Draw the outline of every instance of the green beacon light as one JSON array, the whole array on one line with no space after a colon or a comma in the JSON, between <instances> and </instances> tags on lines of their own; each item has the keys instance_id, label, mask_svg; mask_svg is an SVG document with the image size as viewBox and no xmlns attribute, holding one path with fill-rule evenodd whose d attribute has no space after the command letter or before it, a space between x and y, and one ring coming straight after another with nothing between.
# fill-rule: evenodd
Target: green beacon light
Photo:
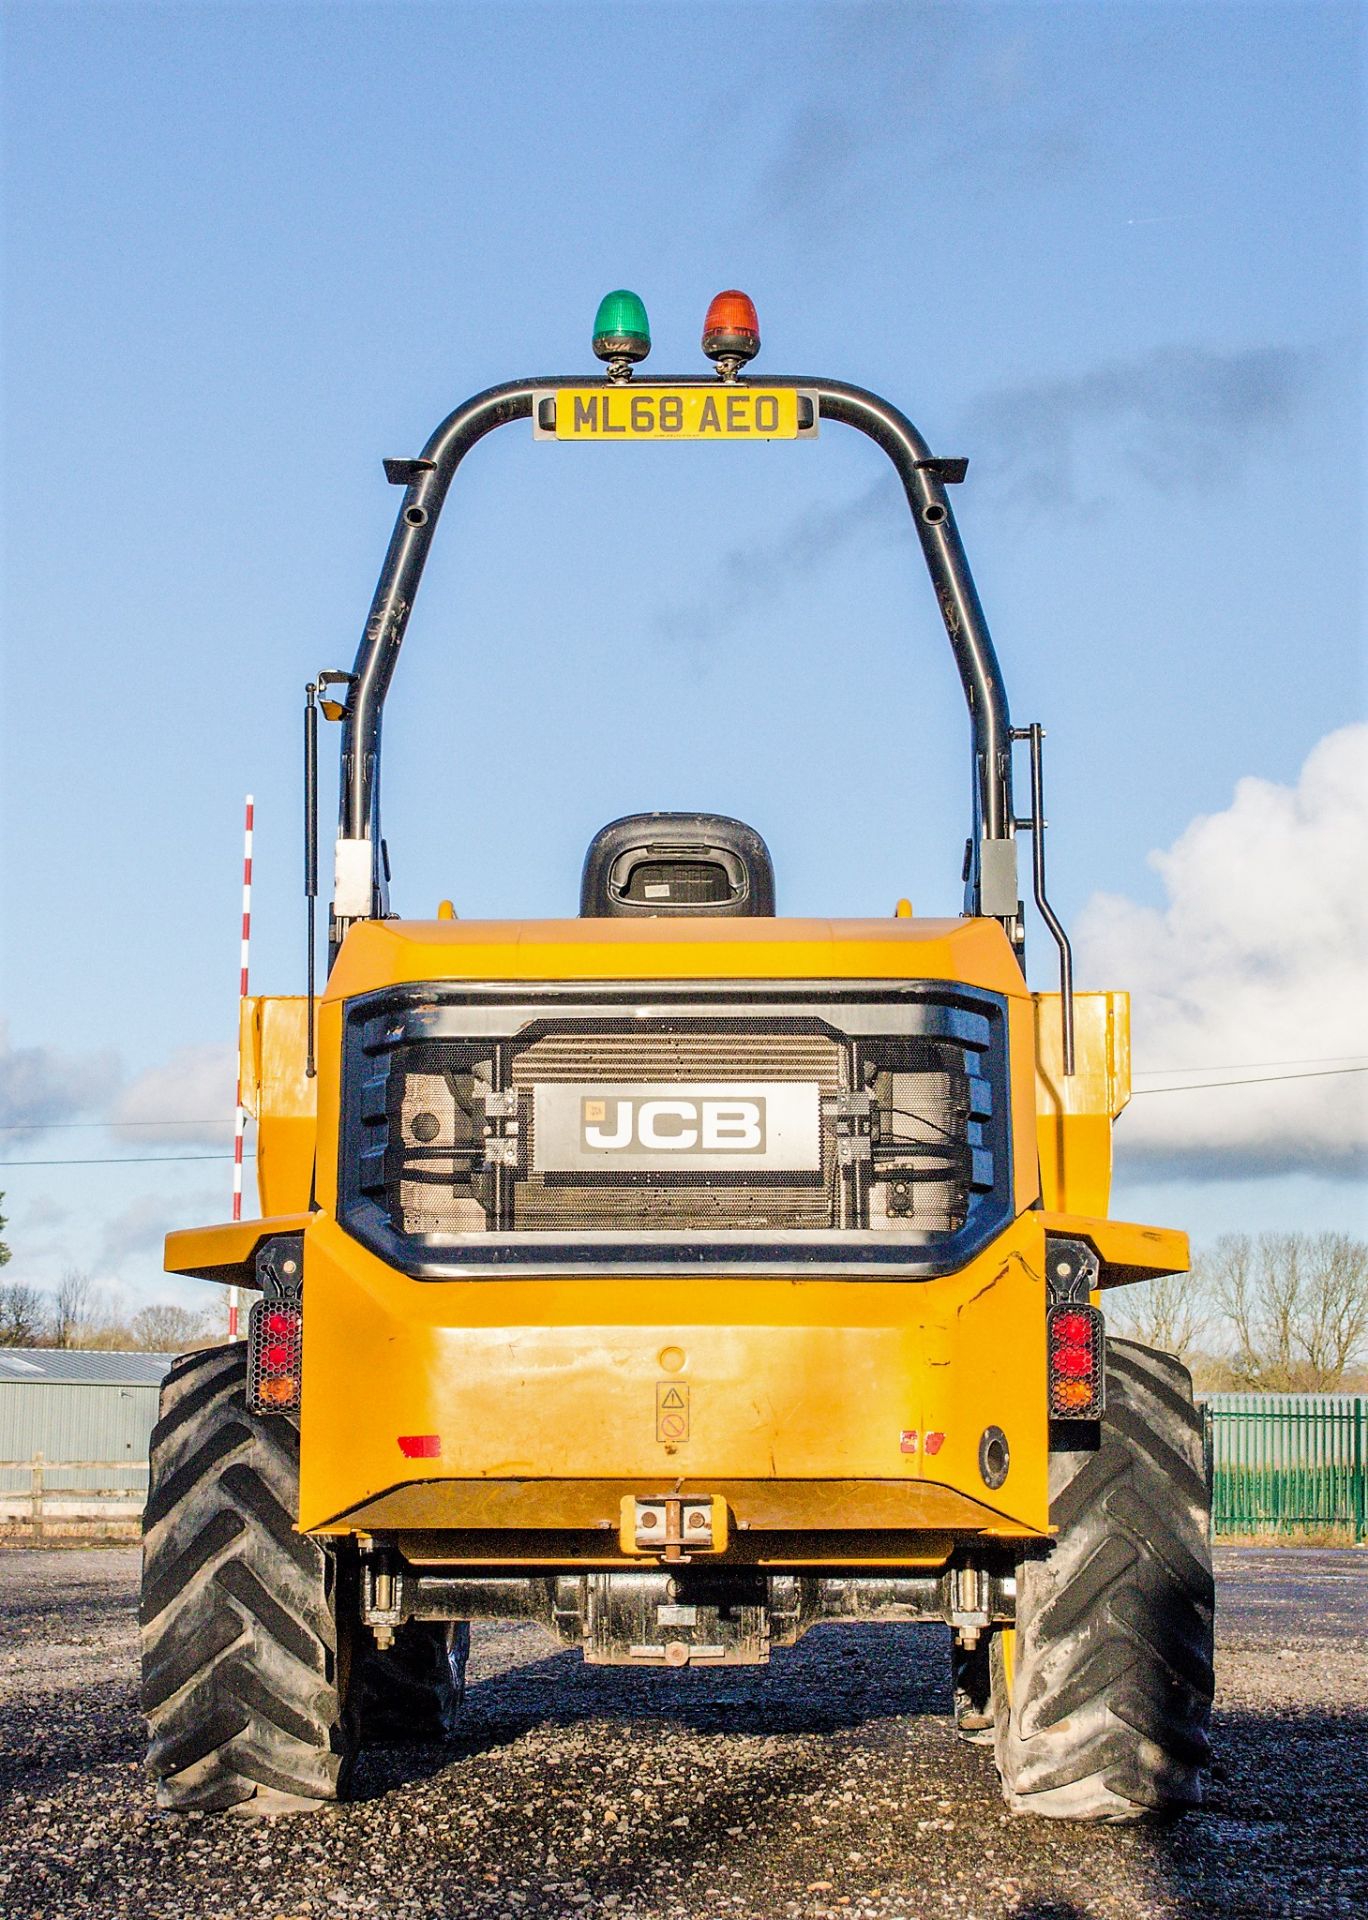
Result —
<instances>
[{"instance_id":1,"label":"green beacon light","mask_svg":"<svg viewBox=\"0 0 1368 1920\"><path fill-rule=\"evenodd\" d=\"M606 294L597 308L591 346L596 356L609 364L610 375L629 377L632 364L645 360L651 349L649 324L644 304L638 295L625 288Z\"/></svg>"}]
</instances>

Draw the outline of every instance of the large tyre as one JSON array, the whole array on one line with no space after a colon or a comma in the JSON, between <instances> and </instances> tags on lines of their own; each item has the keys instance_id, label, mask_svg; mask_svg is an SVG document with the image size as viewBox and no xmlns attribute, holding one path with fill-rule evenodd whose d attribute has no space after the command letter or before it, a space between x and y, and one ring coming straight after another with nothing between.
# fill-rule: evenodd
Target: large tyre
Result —
<instances>
[{"instance_id":1,"label":"large tyre","mask_svg":"<svg viewBox=\"0 0 1368 1920\"><path fill-rule=\"evenodd\" d=\"M284 1811L334 1799L344 1791L354 1744L345 1707L347 1647L339 1648L337 1562L332 1553L296 1531L299 1432L287 1416L255 1417L246 1407L246 1347L238 1342L179 1359L163 1384L159 1420L152 1436L149 1498L145 1512L141 1621L142 1701L150 1732L147 1764L162 1808Z\"/></svg>"},{"instance_id":2,"label":"large tyre","mask_svg":"<svg viewBox=\"0 0 1368 1920\"><path fill-rule=\"evenodd\" d=\"M463 1702L469 1641L469 1624L409 1621L399 1629L390 1648L358 1651L353 1670L352 1695L362 1746L408 1742L448 1742L454 1737Z\"/></svg>"},{"instance_id":3,"label":"large tyre","mask_svg":"<svg viewBox=\"0 0 1368 1920\"><path fill-rule=\"evenodd\" d=\"M1005 1800L1014 1811L1068 1819L1119 1822L1165 1819L1201 1803L1213 1685L1213 1585L1208 1537L1209 1495L1204 1472L1201 1422L1187 1371L1171 1357L1127 1341L1108 1342L1105 1415L1096 1449L1053 1453L1051 1459L1051 1519L1059 1532L1049 1552L1018 1567L1016 1633L994 1635L995 1754Z\"/></svg>"}]
</instances>

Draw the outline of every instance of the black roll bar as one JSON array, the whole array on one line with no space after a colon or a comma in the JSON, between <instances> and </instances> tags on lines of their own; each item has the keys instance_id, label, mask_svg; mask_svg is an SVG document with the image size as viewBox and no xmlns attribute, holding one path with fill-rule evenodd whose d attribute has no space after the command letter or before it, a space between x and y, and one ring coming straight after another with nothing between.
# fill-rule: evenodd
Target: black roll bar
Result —
<instances>
[{"instance_id":1,"label":"black roll bar","mask_svg":"<svg viewBox=\"0 0 1368 1920\"><path fill-rule=\"evenodd\" d=\"M820 415L863 431L888 454L902 481L966 697L971 725L974 775L974 831L966 874L966 911L1000 919L1020 946L1012 793L1011 722L1000 668L945 488L963 478L966 461L934 458L919 431L897 408L871 392L842 382L791 376L757 379L755 385L815 393ZM476 395L442 421L417 459L385 461L387 476L406 489L355 662L344 721L339 826L341 840L370 843L371 917L386 911L386 885L379 827L379 760L383 707L442 505L459 464L474 445L495 428L532 416L534 402L559 390L599 384L574 375L501 384ZM660 386L719 386L714 375L632 381L635 391ZM334 943L347 919L367 916L355 908L335 916Z\"/></svg>"}]
</instances>

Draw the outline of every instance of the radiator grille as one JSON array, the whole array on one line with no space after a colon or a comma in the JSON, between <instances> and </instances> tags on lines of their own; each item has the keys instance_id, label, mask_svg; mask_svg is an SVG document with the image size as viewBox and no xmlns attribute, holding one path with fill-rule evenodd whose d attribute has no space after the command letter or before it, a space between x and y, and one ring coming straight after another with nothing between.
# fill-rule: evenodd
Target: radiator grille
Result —
<instances>
[{"instance_id":1,"label":"radiator grille","mask_svg":"<svg viewBox=\"0 0 1368 1920\"><path fill-rule=\"evenodd\" d=\"M516 1183L513 1202L514 1228L643 1231L821 1229L835 1225L835 1141L830 1129L823 1129L821 1171L808 1176L773 1176L758 1184L727 1174L676 1172L663 1177L602 1180L538 1174L530 1170L535 1159L535 1125L530 1099L522 1104L527 1174ZM817 1083L824 1095L840 1090L843 1060L840 1044L823 1035L759 1034L745 1030L654 1034L559 1034L547 1036L516 1056L511 1073L515 1088L529 1091L538 1084L587 1082L700 1084L793 1081Z\"/></svg>"},{"instance_id":2,"label":"radiator grille","mask_svg":"<svg viewBox=\"0 0 1368 1920\"><path fill-rule=\"evenodd\" d=\"M515 1259L519 1241L629 1243L645 1248L731 1247L820 1244L864 1245L956 1243L1009 1200L1003 1079L1005 1023L988 995L937 987L921 1004L904 989L883 1017L875 1007L766 1008L738 991L736 1012L663 1009L657 996L643 1005L558 1013L531 1006L480 1019L420 988L373 996L349 1008L340 1186L343 1223L393 1259L411 1245L440 1265L443 1247L459 1258ZM755 1156L656 1153L635 1145L633 1165L599 1154L620 1141L592 1137L582 1114L619 1125L623 1114L758 1096L775 1127ZM785 1126L798 1128L802 1151L777 1149Z\"/></svg>"}]
</instances>

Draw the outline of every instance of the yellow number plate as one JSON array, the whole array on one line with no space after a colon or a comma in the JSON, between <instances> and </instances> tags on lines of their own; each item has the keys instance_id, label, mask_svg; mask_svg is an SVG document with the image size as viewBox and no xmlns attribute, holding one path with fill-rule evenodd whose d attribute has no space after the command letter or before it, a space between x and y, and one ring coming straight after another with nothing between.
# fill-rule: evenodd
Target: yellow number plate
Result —
<instances>
[{"instance_id":1,"label":"yellow number plate","mask_svg":"<svg viewBox=\"0 0 1368 1920\"><path fill-rule=\"evenodd\" d=\"M604 385L561 389L536 396L533 413L535 437L565 441L672 440L766 440L816 436L817 407L814 395L797 390L734 385L670 387Z\"/></svg>"}]
</instances>

